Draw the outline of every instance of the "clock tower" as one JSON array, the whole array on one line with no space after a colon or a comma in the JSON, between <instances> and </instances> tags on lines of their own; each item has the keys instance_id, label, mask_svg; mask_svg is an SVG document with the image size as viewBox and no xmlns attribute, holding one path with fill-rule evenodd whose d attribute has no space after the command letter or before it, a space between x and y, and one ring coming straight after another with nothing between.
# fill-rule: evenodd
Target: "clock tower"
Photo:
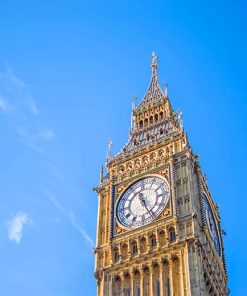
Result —
<instances>
[{"instance_id":1,"label":"clock tower","mask_svg":"<svg viewBox=\"0 0 247 296\"><path fill-rule=\"evenodd\" d=\"M98 195L98 206L97 237L95 251L95 275L97 282L97 296L191 296L228 295L227 279L220 217L218 207L214 202L203 173L199 163L198 155L193 153L188 140L187 135L183 128L181 113L173 110L167 91L167 86L163 91L160 86L157 73L157 57L153 52L151 67L152 71L151 80L147 90L139 105L133 104L131 129L128 142L118 154L107 158L107 171L106 175L101 168L100 185L95 189Z\"/></svg>"}]
</instances>

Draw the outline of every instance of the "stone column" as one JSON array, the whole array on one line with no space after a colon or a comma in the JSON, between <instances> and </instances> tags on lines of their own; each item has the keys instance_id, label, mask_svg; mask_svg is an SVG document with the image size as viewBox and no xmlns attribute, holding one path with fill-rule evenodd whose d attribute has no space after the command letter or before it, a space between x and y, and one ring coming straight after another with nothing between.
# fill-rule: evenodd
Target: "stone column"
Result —
<instances>
[{"instance_id":1,"label":"stone column","mask_svg":"<svg viewBox=\"0 0 247 296\"><path fill-rule=\"evenodd\" d=\"M123 245L120 241L119 246L119 262L122 263L123 261L123 253L122 249Z\"/></svg>"},{"instance_id":2,"label":"stone column","mask_svg":"<svg viewBox=\"0 0 247 296\"><path fill-rule=\"evenodd\" d=\"M132 256L131 243L130 238L128 241L128 252L127 256L128 260L130 260Z\"/></svg>"},{"instance_id":3,"label":"stone column","mask_svg":"<svg viewBox=\"0 0 247 296\"><path fill-rule=\"evenodd\" d=\"M156 244L158 250L160 247L159 234L158 230L157 228L155 232L156 234Z\"/></svg>"},{"instance_id":4,"label":"stone column","mask_svg":"<svg viewBox=\"0 0 247 296\"><path fill-rule=\"evenodd\" d=\"M98 205L97 222L97 230L96 243L96 247L98 247L102 242L102 240L100 240L101 236L101 231L100 226L102 222L101 212L102 206L102 195L97 192L98 194L99 202L98 200Z\"/></svg>"},{"instance_id":5,"label":"stone column","mask_svg":"<svg viewBox=\"0 0 247 296\"><path fill-rule=\"evenodd\" d=\"M164 266L162 262L160 262L159 267L160 272L159 274L160 290L160 296L164 296L164 273L163 275L164 271Z\"/></svg>"},{"instance_id":6,"label":"stone column","mask_svg":"<svg viewBox=\"0 0 247 296\"><path fill-rule=\"evenodd\" d=\"M114 279L115 281L114 276L114 274L112 274L110 275L111 279L109 282L109 276L105 275L107 276L107 286L108 292L107 290L107 296L110 295L108 296L112 296L113 295L114 287ZM105 293L101 294L104 295L104 294Z\"/></svg>"},{"instance_id":7,"label":"stone column","mask_svg":"<svg viewBox=\"0 0 247 296\"><path fill-rule=\"evenodd\" d=\"M137 241L138 254L139 256L141 252L139 251L141 251L140 248L141 245L140 240L140 236L138 236Z\"/></svg>"},{"instance_id":8,"label":"stone column","mask_svg":"<svg viewBox=\"0 0 247 296\"><path fill-rule=\"evenodd\" d=\"M149 293L150 295L148 296L153 296L153 269L152 265L149 265L149 272L150 270L149 278L150 284L149 289Z\"/></svg>"},{"instance_id":9,"label":"stone column","mask_svg":"<svg viewBox=\"0 0 247 296\"><path fill-rule=\"evenodd\" d=\"M132 296L134 296L134 287L135 289L134 284L134 272L132 272L134 271L130 272L130 285L131 289L130 294Z\"/></svg>"},{"instance_id":10,"label":"stone column","mask_svg":"<svg viewBox=\"0 0 247 296\"><path fill-rule=\"evenodd\" d=\"M182 251L180 251L179 262L179 266L180 280L181 284L180 285L180 290L181 296L184 296L184 281L183 266L183 255Z\"/></svg>"},{"instance_id":11,"label":"stone column","mask_svg":"<svg viewBox=\"0 0 247 296\"><path fill-rule=\"evenodd\" d=\"M151 250L151 245L150 236L147 232L146 237L146 241L147 245L146 243L147 250L147 252L148 254Z\"/></svg>"},{"instance_id":12,"label":"stone column","mask_svg":"<svg viewBox=\"0 0 247 296\"><path fill-rule=\"evenodd\" d=\"M172 256L170 256L169 261L169 281L170 295L173 296L173 263Z\"/></svg>"},{"instance_id":13,"label":"stone column","mask_svg":"<svg viewBox=\"0 0 247 296\"><path fill-rule=\"evenodd\" d=\"M122 296L124 295L124 276L121 272L120 279L121 279L120 284L120 291L119 295Z\"/></svg>"},{"instance_id":14,"label":"stone column","mask_svg":"<svg viewBox=\"0 0 247 296\"><path fill-rule=\"evenodd\" d=\"M96 294L100 296L104 294L104 289L103 291L104 287L105 273L103 273L101 278L99 282L98 289L98 294Z\"/></svg>"},{"instance_id":15,"label":"stone column","mask_svg":"<svg viewBox=\"0 0 247 296\"><path fill-rule=\"evenodd\" d=\"M144 294L143 288L143 284L144 272L142 268L140 270L140 296L143 296Z\"/></svg>"},{"instance_id":16,"label":"stone column","mask_svg":"<svg viewBox=\"0 0 247 296\"><path fill-rule=\"evenodd\" d=\"M191 295L191 291L190 278L191 274L190 273L189 254L189 247L187 243L185 250L184 248L184 260L185 274L185 278L186 282L185 286L186 286L187 295Z\"/></svg>"}]
</instances>

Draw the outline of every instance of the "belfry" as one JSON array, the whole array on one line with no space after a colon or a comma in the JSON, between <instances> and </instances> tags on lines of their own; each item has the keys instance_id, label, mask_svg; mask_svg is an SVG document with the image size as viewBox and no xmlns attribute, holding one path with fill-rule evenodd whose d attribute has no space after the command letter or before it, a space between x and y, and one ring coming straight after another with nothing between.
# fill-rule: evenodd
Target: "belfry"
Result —
<instances>
[{"instance_id":1,"label":"belfry","mask_svg":"<svg viewBox=\"0 0 247 296\"><path fill-rule=\"evenodd\" d=\"M175 112L171 105L166 86L162 89L158 80L158 63L157 56L153 52L151 67L152 71L150 84L144 96L139 105L133 104L132 113L132 123L128 142L118 154L108 157L106 165L107 169L106 176L101 169L99 186L95 190L98 195L98 213L96 246L94 250L95 254L95 275L97 282L97 296L207 296L212 295L223 296L228 295L227 277L222 236L221 223L218 207L214 202L203 173L199 163L198 155L193 153L183 126L181 112Z\"/></svg>"}]
</instances>

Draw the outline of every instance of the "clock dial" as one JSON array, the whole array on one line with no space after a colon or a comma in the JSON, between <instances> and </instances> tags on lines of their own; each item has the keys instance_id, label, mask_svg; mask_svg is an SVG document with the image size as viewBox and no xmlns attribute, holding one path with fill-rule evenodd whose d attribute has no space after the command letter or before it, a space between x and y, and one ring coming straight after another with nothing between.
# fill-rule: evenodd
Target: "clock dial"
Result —
<instances>
[{"instance_id":1,"label":"clock dial","mask_svg":"<svg viewBox=\"0 0 247 296\"><path fill-rule=\"evenodd\" d=\"M221 256L221 252L220 241L217 228L213 214L212 210L207 198L206 194L204 192L203 197L203 199L205 215L207 225L209 232L214 244L214 246L219 256Z\"/></svg>"},{"instance_id":2,"label":"clock dial","mask_svg":"<svg viewBox=\"0 0 247 296\"><path fill-rule=\"evenodd\" d=\"M169 198L169 187L166 181L158 177L148 177L137 181L128 188L119 199L116 209L116 215L118 220L123 226L128 227L134 228L139 227L148 223L155 219L163 210L166 206Z\"/></svg>"}]
</instances>

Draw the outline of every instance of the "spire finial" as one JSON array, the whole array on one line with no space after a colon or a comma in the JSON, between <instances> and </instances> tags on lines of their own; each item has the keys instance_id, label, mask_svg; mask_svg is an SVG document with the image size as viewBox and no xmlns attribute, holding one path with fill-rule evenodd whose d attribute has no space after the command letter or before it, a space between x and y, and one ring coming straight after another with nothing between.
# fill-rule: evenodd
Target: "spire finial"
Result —
<instances>
[{"instance_id":1,"label":"spire finial","mask_svg":"<svg viewBox=\"0 0 247 296\"><path fill-rule=\"evenodd\" d=\"M133 97L132 106L132 111L135 111L136 107L136 105L137 97L135 96Z\"/></svg>"},{"instance_id":2,"label":"spire finial","mask_svg":"<svg viewBox=\"0 0 247 296\"><path fill-rule=\"evenodd\" d=\"M155 74L156 74L158 66L158 58L155 52L153 50L152 55L152 63L151 61L152 73Z\"/></svg>"},{"instance_id":3,"label":"spire finial","mask_svg":"<svg viewBox=\"0 0 247 296\"><path fill-rule=\"evenodd\" d=\"M136 107L136 102L137 98L135 95L133 98L132 106L131 121L131 132L134 128L134 127L133 112L135 111Z\"/></svg>"},{"instance_id":4,"label":"spire finial","mask_svg":"<svg viewBox=\"0 0 247 296\"><path fill-rule=\"evenodd\" d=\"M168 84L165 80L164 85L164 93L166 98L168 98Z\"/></svg>"}]
</instances>

